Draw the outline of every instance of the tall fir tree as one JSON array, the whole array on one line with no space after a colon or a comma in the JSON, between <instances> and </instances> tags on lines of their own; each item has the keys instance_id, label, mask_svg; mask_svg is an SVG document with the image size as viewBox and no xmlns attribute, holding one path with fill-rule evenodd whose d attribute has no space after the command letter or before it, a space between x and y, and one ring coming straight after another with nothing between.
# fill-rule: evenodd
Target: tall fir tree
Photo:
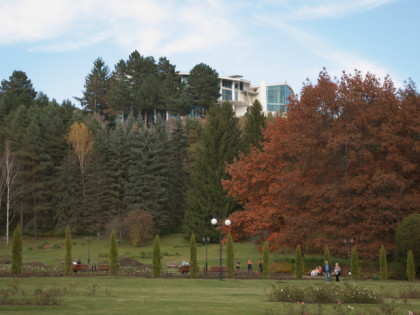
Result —
<instances>
[{"instance_id":1,"label":"tall fir tree","mask_svg":"<svg viewBox=\"0 0 420 315\"><path fill-rule=\"evenodd\" d=\"M262 142L264 141L263 132L266 126L265 118L262 107L261 103L256 99L253 104L249 109L245 116L244 139L247 145L245 149L248 153L251 146L255 146L258 150L262 150Z\"/></svg>"},{"instance_id":2,"label":"tall fir tree","mask_svg":"<svg viewBox=\"0 0 420 315\"><path fill-rule=\"evenodd\" d=\"M152 265L152 277L157 278L155 277L160 277L161 271L161 257L160 244L160 240L159 235L156 235L153 245Z\"/></svg>"},{"instance_id":3,"label":"tall fir tree","mask_svg":"<svg viewBox=\"0 0 420 315\"><path fill-rule=\"evenodd\" d=\"M199 269L198 271L197 252L197 248L196 244L195 235L193 234L191 234L190 245L190 273L192 278L196 278L198 277Z\"/></svg>"},{"instance_id":4,"label":"tall fir tree","mask_svg":"<svg viewBox=\"0 0 420 315\"><path fill-rule=\"evenodd\" d=\"M408 281L415 281L416 277L415 266L414 261L413 254L412 250L408 250L407 255L407 277Z\"/></svg>"},{"instance_id":5,"label":"tall fir tree","mask_svg":"<svg viewBox=\"0 0 420 315\"><path fill-rule=\"evenodd\" d=\"M118 268L118 250L117 243L116 234L115 230L112 230L110 238L109 260L109 274L114 276L117 274Z\"/></svg>"},{"instance_id":6,"label":"tall fir tree","mask_svg":"<svg viewBox=\"0 0 420 315\"><path fill-rule=\"evenodd\" d=\"M356 280L359 279L360 274L360 270L358 254L356 246L352 248L351 255L351 278L352 280Z\"/></svg>"},{"instance_id":7,"label":"tall fir tree","mask_svg":"<svg viewBox=\"0 0 420 315\"><path fill-rule=\"evenodd\" d=\"M22 236L21 231L18 225L15 229L13 234L12 241L12 253L11 270L11 274L15 276L19 276L22 272L22 262L23 258L22 251Z\"/></svg>"},{"instance_id":8,"label":"tall fir tree","mask_svg":"<svg viewBox=\"0 0 420 315\"><path fill-rule=\"evenodd\" d=\"M263 255L263 273L262 275L264 279L269 279L270 277L270 263L269 246L268 241L266 241L264 242Z\"/></svg>"},{"instance_id":9,"label":"tall fir tree","mask_svg":"<svg viewBox=\"0 0 420 315\"><path fill-rule=\"evenodd\" d=\"M382 244L380 251L380 257L379 261L380 267L380 279L383 280L387 280L388 278L387 264L386 253L384 246Z\"/></svg>"},{"instance_id":10,"label":"tall fir tree","mask_svg":"<svg viewBox=\"0 0 420 315\"><path fill-rule=\"evenodd\" d=\"M227 236L226 245L226 274L227 278L234 278L235 276L235 270L234 251L234 246L232 238L230 231L229 231Z\"/></svg>"},{"instance_id":11,"label":"tall fir tree","mask_svg":"<svg viewBox=\"0 0 420 315\"><path fill-rule=\"evenodd\" d=\"M70 227L68 226L66 227L65 238L65 244L66 252L64 264L64 272L66 275L70 275L72 272L72 240L71 236Z\"/></svg>"},{"instance_id":12,"label":"tall fir tree","mask_svg":"<svg viewBox=\"0 0 420 315\"><path fill-rule=\"evenodd\" d=\"M231 163L234 158L238 155L239 150L243 148L240 131L238 127L238 118L235 117L231 104L226 102L219 107L216 105L212 107L209 113L207 122L200 139L193 147L190 152L193 162L191 169L191 184L187 193L187 208L183 225L187 238L192 232L199 238L205 236L209 236L215 241L218 237L217 232L209 223L213 216L222 217L226 217L238 207L233 197L226 197L226 190L223 189L221 181L227 178L227 174L225 173L226 163Z\"/></svg>"}]
</instances>

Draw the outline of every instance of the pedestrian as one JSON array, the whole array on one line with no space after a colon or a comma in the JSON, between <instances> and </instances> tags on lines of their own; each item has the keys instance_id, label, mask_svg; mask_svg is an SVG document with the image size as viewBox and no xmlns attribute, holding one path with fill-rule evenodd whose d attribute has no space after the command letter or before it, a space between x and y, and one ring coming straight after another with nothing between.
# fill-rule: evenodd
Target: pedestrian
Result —
<instances>
[{"instance_id":1,"label":"pedestrian","mask_svg":"<svg viewBox=\"0 0 420 315\"><path fill-rule=\"evenodd\" d=\"M336 280L337 282L339 281L339 277L341 274L341 269L338 262L336 262L334 270L334 275L336 276Z\"/></svg>"},{"instance_id":2,"label":"pedestrian","mask_svg":"<svg viewBox=\"0 0 420 315\"><path fill-rule=\"evenodd\" d=\"M329 261L325 261L325 264L323 269L325 276L325 281L327 282L331 282L331 267L329 263L327 262Z\"/></svg>"},{"instance_id":3,"label":"pedestrian","mask_svg":"<svg viewBox=\"0 0 420 315\"><path fill-rule=\"evenodd\" d=\"M236 262L236 274L239 274L240 266L240 262L238 259Z\"/></svg>"},{"instance_id":4,"label":"pedestrian","mask_svg":"<svg viewBox=\"0 0 420 315\"><path fill-rule=\"evenodd\" d=\"M262 275L263 269L263 261L260 257L258 264L259 270Z\"/></svg>"},{"instance_id":5,"label":"pedestrian","mask_svg":"<svg viewBox=\"0 0 420 315\"><path fill-rule=\"evenodd\" d=\"M248 260L248 276L251 272L252 275L252 261L250 257Z\"/></svg>"}]
</instances>

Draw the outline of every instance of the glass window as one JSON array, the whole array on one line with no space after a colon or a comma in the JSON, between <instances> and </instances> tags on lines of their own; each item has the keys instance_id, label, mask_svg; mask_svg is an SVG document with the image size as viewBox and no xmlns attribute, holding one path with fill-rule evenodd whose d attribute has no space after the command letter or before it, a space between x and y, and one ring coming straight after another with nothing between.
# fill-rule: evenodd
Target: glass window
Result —
<instances>
[{"instance_id":1,"label":"glass window","mask_svg":"<svg viewBox=\"0 0 420 315\"><path fill-rule=\"evenodd\" d=\"M225 100L229 101L232 100L232 91L230 90L222 89L222 100L227 101Z\"/></svg>"},{"instance_id":2,"label":"glass window","mask_svg":"<svg viewBox=\"0 0 420 315\"><path fill-rule=\"evenodd\" d=\"M222 82L222 86L226 88L232 88L232 82L231 80L227 80L223 79Z\"/></svg>"},{"instance_id":3,"label":"glass window","mask_svg":"<svg viewBox=\"0 0 420 315\"><path fill-rule=\"evenodd\" d=\"M239 88L242 92L243 88L243 82L240 82L240 87Z\"/></svg>"},{"instance_id":4,"label":"glass window","mask_svg":"<svg viewBox=\"0 0 420 315\"><path fill-rule=\"evenodd\" d=\"M283 112L287 111L288 98L289 90L287 85L279 85L275 86L268 86L267 89L267 110L270 111Z\"/></svg>"}]
</instances>

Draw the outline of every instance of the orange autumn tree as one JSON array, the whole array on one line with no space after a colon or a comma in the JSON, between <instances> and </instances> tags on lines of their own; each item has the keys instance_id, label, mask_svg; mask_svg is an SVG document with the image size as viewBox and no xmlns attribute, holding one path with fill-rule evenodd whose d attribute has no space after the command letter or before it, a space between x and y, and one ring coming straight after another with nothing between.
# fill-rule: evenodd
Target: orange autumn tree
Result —
<instances>
[{"instance_id":1,"label":"orange autumn tree","mask_svg":"<svg viewBox=\"0 0 420 315\"><path fill-rule=\"evenodd\" d=\"M225 188L230 188L229 193L242 202L245 210L232 215L232 236L238 238L253 235L269 235L272 244L294 247L301 242L306 249L312 248L321 249L326 243L335 254L345 254L346 249L341 238L355 238L358 247L359 255L363 257L373 256L383 243L388 248L393 248L393 235L397 225L403 218L419 209L419 124L419 97L413 82L399 92L388 77L382 81L370 74L363 76L357 71L352 75L344 73L340 79L331 79L326 71L322 71L316 84L306 81L299 98L292 98L288 107L287 119L277 118L273 124L267 126L262 152L252 151L249 156L242 156L226 169L233 179L224 182Z\"/></svg>"}]
</instances>

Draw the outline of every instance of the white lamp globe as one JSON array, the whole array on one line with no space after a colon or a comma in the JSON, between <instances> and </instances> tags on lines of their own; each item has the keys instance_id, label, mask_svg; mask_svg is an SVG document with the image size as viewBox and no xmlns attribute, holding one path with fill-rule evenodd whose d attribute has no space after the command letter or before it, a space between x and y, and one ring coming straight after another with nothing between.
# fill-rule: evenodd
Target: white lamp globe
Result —
<instances>
[{"instance_id":1,"label":"white lamp globe","mask_svg":"<svg viewBox=\"0 0 420 315\"><path fill-rule=\"evenodd\" d=\"M217 225L217 219L215 218L214 217L211 221L211 222L213 225Z\"/></svg>"},{"instance_id":2,"label":"white lamp globe","mask_svg":"<svg viewBox=\"0 0 420 315\"><path fill-rule=\"evenodd\" d=\"M230 226L231 225L231 221L228 219L225 220L225 225L228 226Z\"/></svg>"}]
</instances>

